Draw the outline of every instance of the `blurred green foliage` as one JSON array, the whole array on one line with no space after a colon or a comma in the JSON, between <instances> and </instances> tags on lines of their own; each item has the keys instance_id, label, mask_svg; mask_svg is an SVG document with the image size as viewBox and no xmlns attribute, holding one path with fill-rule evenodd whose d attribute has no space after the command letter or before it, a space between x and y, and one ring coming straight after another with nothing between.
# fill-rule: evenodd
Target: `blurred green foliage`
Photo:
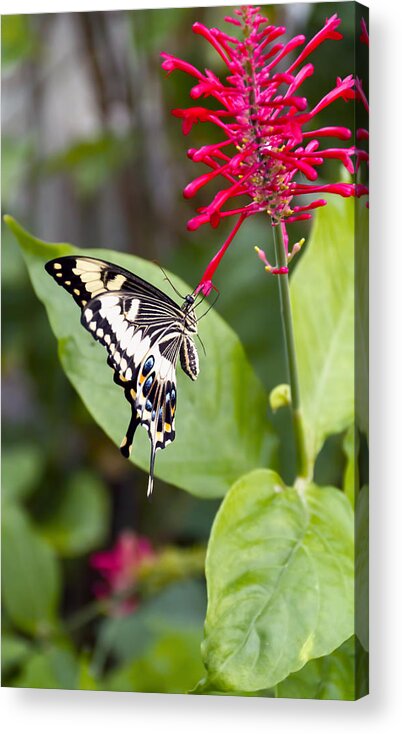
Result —
<instances>
[{"instance_id":1,"label":"blurred green foliage","mask_svg":"<svg viewBox=\"0 0 402 734\"><path fill-rule=\"evenodd\" d=\"M34 22L30 16L26 15L9 15L2 18L2 64L6 67L10 65L23 63L31 59L35 51L39 48L36 34L33 28Z\"/></svg>"},{"instance_id":2,"label":"blurred green foliage","mask_svg":"<svg viewBox=\"0 0 402 734\"><path fill-rule=\"evenodd\" d=\"M2 652L3 686L181 692L190 691L205 674L200 651L207 602L200 564L188 560L206 546L220 499L208 499L200 486L200 473L209 465L205 454L197 472L199 498L159 480L153 503L145 502L145 474L123 460L67 380L58 361L55 343L44 309L31 288L23 258L10 231L2 227L3 374L3 488L2 535L3 625ZM186 105L190 81L178 73L166 81L160 69L159 51L175 53L197 65L222 70L201 39L195 40L189 29L196 19L210 26L220 26L229 8L209 7L120 12L12 16L2 17L3 130L2 173L3 209L47 241L72 241L79 247L115 248L109 259L118 260L120 250L158 262L193 285L227 233L227 227L188 234L184 228L194 206L182 200L181 189L199 171L185 156L186 147L207 144L214 132L207 126L196 125L189 143L168 110ZM263 219L247 222L227 254L216 281L221 293L215 308L227 324L210 314L203 324L207 341L209 321L218 325L240 354L250 387L236 407L240 418L253 408L252 431L242 441L261 440L262 416L268 415L268 393L286 376L276 281L266 276L252 251L255 243L272 255L272 239ZM148 594L139 592L138 607L126 616L116 617L93 593L98 578L90 563L91 553L110 547L126 528L149 537L157 551L162 550L158 582ZM354 12L352 3L323 3L309 6L275 5L264 8L272 21L310 38L334 11L342 17L343 51L329 41L315 53L315 76L307 81L304 91L314 104L335 83L335 78L353 72ZM311 661L272 690L254 690L251 695L281 695L349 698L355 645L349 640L331 655ZM316 462L315 481L342 489L352 500L353 453L346 419L336 427L344 432L325 441ZM268 418L279 437L278 469L285 482L291 482L295 470L288 412L283 408ZM223 490L242 472L233 466L240 444L227 445ZM206 371L222 367L224 349L212 344L207 348ZM120 399L100 355L93 348L95 369L103 369L113 403ZM180 476L174 482L186 487L185 465L194 454L194 447L182 451ZM337 105L342 124L353 126L353 105ZM360 533L365 534L366 492L359 492ZM291 226L291 240L310 235L308 226ZM70 306L50 281L48 287L66 313ZM195 394L180 406L184 427ZM332 111L322 110L319 124L333 124ZM323 178L338 174L329 160L322 169ZM84 340L73 303L75 338ZM250 455L242 464L244 472L258 464ZM126 419L118 418L115 431L123 435ZM241 389L241 378L233 375L232 391ZM209 192L198 195L197 206L206 203ZM299 267L308 267L309 245ZM358 563L367 568L367 553L363 551ZM175 474L161 472L160 476L172 481ZM367 629L360 634L366 647ZM172 555L166 564L166 548Z\"/></svg>"}]
</instances>

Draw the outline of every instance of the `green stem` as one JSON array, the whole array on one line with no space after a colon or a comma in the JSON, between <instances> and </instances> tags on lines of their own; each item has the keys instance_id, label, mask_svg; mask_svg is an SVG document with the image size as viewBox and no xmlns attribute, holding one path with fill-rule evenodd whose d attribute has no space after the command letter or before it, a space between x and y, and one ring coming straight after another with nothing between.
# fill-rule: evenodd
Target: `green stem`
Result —
<instances>
[{"instance_id":1,"label":"green stem","mask_svg":"<svg viewBox=\"0 0 402 734\"><path fill-rule=\"evenodd\" d=\"M300 393L298 376L297 359L294 336L289 284L289 277L287 273L278 274L282 321L285 344L291 394L291 402L292 418L296 448L297 470L297 478L302 480L311 479L311 469L306 446L306 441L300 403ZM288 266L281 225L273 225L273 231L277 268L283 268Z\"/></svg>"}]
</instances>

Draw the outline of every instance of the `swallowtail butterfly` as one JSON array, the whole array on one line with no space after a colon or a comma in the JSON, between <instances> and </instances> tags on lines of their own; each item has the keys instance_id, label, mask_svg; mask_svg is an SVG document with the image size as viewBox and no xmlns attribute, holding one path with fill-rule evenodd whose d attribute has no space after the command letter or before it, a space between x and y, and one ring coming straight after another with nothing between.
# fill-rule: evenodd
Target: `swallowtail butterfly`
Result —
<instances>
[{"instance_id":1,"label":"swallowtail butterfly","mask_svg":"<svg viewBox=\"0 0 402 734\"><path fill-rule=\"evenodd\" d=\"M135 432L139 425L146 426L151 444L151 454L147 496L152 493L153 485L155 453L175 439L175 417L177 398L176 375L176 364L179 357L182 370L193 380L197 379L199 368L197 351L192 337L197 333L197 320L194 308L194 295L187 295L181 307L163 292L138 276L114 264L94 258L81 256L65 256L50 261L44 266L47 272L70 293L81 309L81 324L108 350L107 362L114 371L114 381L124 388L125 395L131 406L132 416L120 449L124 457L129 458Z\"/></svg>"}]
</instances>

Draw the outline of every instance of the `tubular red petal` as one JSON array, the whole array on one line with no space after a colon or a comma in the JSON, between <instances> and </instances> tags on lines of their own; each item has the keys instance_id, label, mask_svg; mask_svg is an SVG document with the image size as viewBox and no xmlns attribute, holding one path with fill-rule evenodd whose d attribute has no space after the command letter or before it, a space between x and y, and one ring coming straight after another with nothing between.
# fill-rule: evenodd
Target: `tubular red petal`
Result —
<instances>
[{"instance_id":1,"label":"tubular red petal","mask_svg":"<svg viewBox=\"0 0 402 734\"><path fill-rule=\"evenodd\" d=\"M323 109L340 97L346 100L355 98L355 93L353 89L355 82L353 78L350 76L345 78L345 80L337 80L337 86L325 95L321 100L305 118L310 119Z\"/></svg>"},{"instance_id":2,"label":"tubular red petal","mask_svg":"<svg viewBox=\"0 0 402 734\"><path fill-rule=\"evenodd\" d=\"M173 70L180 70L193 76L199 79L204 79L204 78L200 71L195 67L191 64L187 62L177 58L169 54L161 53L160 55L164 60L161 65L164 70L168 71L169 75Z\"/></svg>"},{"instance_id":3,"label":"tubular red petal","mask_svg":"<svg viewBox=\"0 0 402 734\"><path fill-rule=\"evenodd\" d=\"M232 16L225 16L224 19L225 21L234 25L237 26L241 27L241 22L236 19L231 17Z\"/></svg>"},{"instance_id":4,"label":"tubular red petal","mask_svg":"<svg viewBox=\"0 0 402 734\"><path fill-rule=\"evenodd\" d=\"M266 67L266 71L269 71L277 65L282 59L305 41L305 36L299 35L289 41L282 49L273 61ZM291 67L287 71L289 74L291 71Z\"/></svg>"},{"instance_id":5,"label":"tubular red petal","mask_svg":"<svg viewBox=\"0 0 402 734\"><path fill-rule=\"evenodd\" d=\"M200 214L195 217L191 218L187 223L187 230L191 231L195 231L196 230L203 224L209 223L210 218L208 214Z\"/></svg>"},{"instance_id":6,"label":"tubular red petal","mask_svg":"<svg viewBox=\"0 0 402 734\"><path fill-rule=\"evenodd\" d=\"M368 187L362 184L356 184L355 187L355 194L357 198L359 198L364 195L368 195L369 192Z\"/></svg>"},{"instance_id":7,"label":"tubular red petal","mask_svg":"<svg viewBox=\"0 0 402 734\"><path fill-rule=\"evenodd\" d=\"M212 172L201 175L186 186L183 191L184 198L192 198L198 191L201 188L217 175L219 175L219 169L216 171L212 171Z\"/></svg>"},{"instance_id":8,"label":"tubular red petal","mask_svg":"<svg viewBox=\"0 0 402 734\"><path fill-rule=\"evenodd\" d=\"M335 126L329 126L316 130L310 131L306 131L302 133L304 138L317 137L336 137L343 140L347 140L351 138L351 130L345 127Z\"/></svg>"},{"instance_id":9,"label":"tubular red petal","mask_svg":"<svg viewBox=\"0 0 402 734\"><path fill-rule=\"evenodd\" d=\"M282 26L283 27L278 27L270 29L267 29L267 33L263 41L259 45L257 51L259 55L265 47L270 43L271 43L286 32L286 27Z\"/></svg>"},{"instance_id":10,"label":"tubular red petal","mask_svg":"<svg viewBox=\"0 0 402 734\"><path fill-rule=\"evenodd\" d=\"M303 184L294 184L294 193L304 194L307 193L316 193L321 192L332 193L340 195L346 198L355 195L355 184L340 183L328 184L316 186L311 186Z\"/></svg>"},{"instance_id":11,"label":"tubular red petal","mask_svg":"<svg viewBox=\"0 0 402 734\"><path fill-rule=\"evenodd\" d=\"M288 70L290 72L296 68L324 41L328 39L339 40L343 38L342 34L336 31L336 29L342 21L335 14L328 20L326 22L323 28L310 40L297 58L291 65Z\"/></svg>"},{"instance_id":12,"label":"tubular red petal","mask_svg":"<svg viewBox=\"0 0 402 734\"><path fill-rule=\"evenodd\" d=\"M368 46L369 46L369 36L366 24L364 18L361 18L361 30L360 41Z\"/></svg>"},{"instance_id":13,"label":"tubular red petal","mask_svg":"<svg viewBox=\"0 0 402 734\"><path fill-rule=\"evenodd\" d=\"M303 214L292 216L287 217L286 219L287 223L292 223L292 222L308 220L312 218L312 215L308 213L303 213Z\"/></svg>"},{"instance_id":14,"label":"tubular red petal","mask_svg":"<svg viewBox=\"0 0 402 734\"><path fill-rule=\"evenodd\" d=\"M356 132L356 136L357 140L368 140L369 138L369 134L368 130L362 128L358 128Z\"/></svg>"},{"instance_id":15,"label":"tubular red petal","mask_svg":"<svg viewBox=\"0 0 402 734\"><path fill-rule=\"evenodd\" d=\"M265 62L267 61L284 48L284 44L283 43L279 43L272 47L272 49L263 56L261 58L261 62Z\"/></svg>"},{"instance_id":16,"label":"tubular red petal","mask_svg":"<svg viewBox=\"0 0 402 734\"><path fill-rule=\"evenodd\" d=\"M294 205L293 210L295 213L307 211L313 209L327 205L327 201L323 199L318 199L306 205L302 206L295 206Z\"/></svg>"},{"instance_id":17,"label":"tubular red petal","mask_svg":"<svg viewBox=\"0 0 402 734\"><path fill-rule=\"evenodd\" d=\"M224 52L218 41L214 37L210 30L205 26L199 22L195 22L192 27L193 32L204 37L215 49L220 56L228 67L230 66L230 61Z\"/></svg>"},{"instance_id":18,"label":"tubular red petal","mask_svg":"<svg viewBox=\"0 0 402 734\"><path fill-rule=\"evenodd\" d=\"M226 251L230 245L244 220L246 216L245 214L241 214L233 229L219 250L209 263L203 275L198 288L206 282L211 282L214 274L222 259Z\"/></svg>"}]
</instances>

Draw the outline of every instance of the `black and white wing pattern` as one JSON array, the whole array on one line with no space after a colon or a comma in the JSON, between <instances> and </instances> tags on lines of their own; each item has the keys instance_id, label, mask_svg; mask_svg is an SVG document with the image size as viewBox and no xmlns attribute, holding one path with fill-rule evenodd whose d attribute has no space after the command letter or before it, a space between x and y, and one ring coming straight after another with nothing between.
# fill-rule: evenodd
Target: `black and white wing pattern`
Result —
<instances>
[{"instance_id":1,"label":"black and white wing pattern","mask_svg":"<svg viewBox=\"0 0 402 734\"><path fill-rule=\"evenodd\" d=\"M194 309L194 297L188 295L181 307L161 291L136 275L116 265L94 258L78 256L66 256L47 262L44 269L70 293L81 309L81 323L108 351L107 363L114 369L114 381L123 388L132 410L131 420L121 446L122 455L128 458L136 429L140 424L146 427L151 443L151 452L148 495L152 493L153 483L155 454L158 449L162 449L175 438L175 416L177 400L176 364L179 357L182 368L191 379L196 380L199 370L197 350L192 338L197 332L197 321Z\"/></svg>"}]
</instances>

